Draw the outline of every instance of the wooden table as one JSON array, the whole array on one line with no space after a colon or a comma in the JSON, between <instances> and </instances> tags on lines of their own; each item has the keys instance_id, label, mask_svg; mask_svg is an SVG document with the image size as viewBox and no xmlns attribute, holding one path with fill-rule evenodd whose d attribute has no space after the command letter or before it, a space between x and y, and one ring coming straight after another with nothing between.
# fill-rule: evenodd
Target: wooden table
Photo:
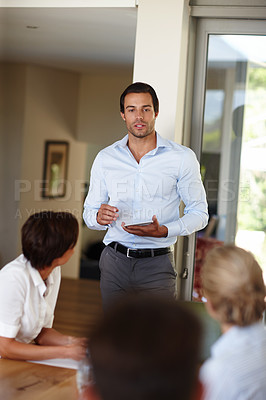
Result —
<instances>
[{"instance_id":1,"label":"wooden table","mask_svg":"<svg viewBox=\"0 0 266 400\"><path fill-rule=\"evenodd\" d=\"M0 399L3 400L78 400L78 394L76 386L76 370L39 364L34 364L29 362L0 359Z\"/></svg>"}]
</instances>

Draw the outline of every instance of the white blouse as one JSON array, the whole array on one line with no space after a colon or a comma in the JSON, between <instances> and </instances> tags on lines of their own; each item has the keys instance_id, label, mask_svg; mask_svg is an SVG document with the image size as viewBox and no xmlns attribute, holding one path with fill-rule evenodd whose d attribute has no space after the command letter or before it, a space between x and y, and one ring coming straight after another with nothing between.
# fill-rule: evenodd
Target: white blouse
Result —
<instances>
[{"instance_id":1,"label":"white blouse","mask_svg":"<svg viewBox=\"0 0 266 400\"><path fill-rule=\"evenodd\" d=\"M251 325L242 327L238 326L234 326L221 336L211 348L211 356L203 365L200 370L200 378L205 388L205 393L204 400L266 400L266 331L261 321Z\"/></svg>"},{"instance_id":2,"label":"white blouse","mask_svg":"<svg viewBox=\"0 0 266 400\"><path fill-rule=\"evenodd\" d=\"M0 270L0 336L8 338L14 338L20 342L29 343L36 338L44 327L51 328L53 323L54 316L54 312L59 290L61 278L61 267L56 267L49 276L45 284L38 270L32 267L30 262L22 254L20 256L8 264Z\"/></svg>"}]
</instances>

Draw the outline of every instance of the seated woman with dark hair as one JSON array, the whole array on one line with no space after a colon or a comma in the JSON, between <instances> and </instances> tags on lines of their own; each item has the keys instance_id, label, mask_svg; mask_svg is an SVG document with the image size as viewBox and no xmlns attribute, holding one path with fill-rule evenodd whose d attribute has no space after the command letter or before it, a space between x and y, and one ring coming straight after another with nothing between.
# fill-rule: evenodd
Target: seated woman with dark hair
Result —
<instances>
[{"instance_id":1,"label":"seated woman with dark hair","mask_svg":"<svg viewBox=\"0 0 266 400\"><path fill-rule=\"evenodd\" d=\"M77 220L71 213L46 211L31 215L22 227L22 254L0 270L0 357L19 360L41 360L55 358L71 358L78 361L84 357L86 350L86 339L67 336L60 333L52 328L55 307L59 290L61 277L61 270L60 266L66 263L72 255L78 238L79 229Z\"/></svg>"},{"instance_id":2,"label":"seated woman with dark hair","mask_svg":"<svg viewBox=\"0 0 266 400\"><path fill-rule=\"evenodd\" d=\"M223 399L228 400L264 400L266 396L266 331L262 321L262 316L265 309L265 302L266 290L261 269L252 254L231 244L213 249L208 253L203 267L202 278L203 289L207 300L206 306L210 315L219 322L223 333L216 343L212 346L210 359L205 362L201 368L200 377L205 387L205 400Z\"/></svg>"}]
</instances>

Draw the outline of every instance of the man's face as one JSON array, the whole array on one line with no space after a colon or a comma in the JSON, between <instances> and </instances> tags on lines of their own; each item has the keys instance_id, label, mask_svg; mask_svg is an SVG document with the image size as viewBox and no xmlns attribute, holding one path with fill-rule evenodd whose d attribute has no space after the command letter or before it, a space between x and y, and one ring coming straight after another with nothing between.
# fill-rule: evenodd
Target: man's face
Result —
<instances>
[{"instance_id":1,"label":"man's face","mask_svg":"<svg viewBox=\"0 0 266 400\"><path fill-rule=\"evenodd\" d=\"M138 138L143 138L155 133L155 123L158 113L155 113L154 109L151 95L148 93L130 93L125 96L124 105L124 113L120 113L125 122L127 127L128 133Z\"/></svg>"}]
</instances>

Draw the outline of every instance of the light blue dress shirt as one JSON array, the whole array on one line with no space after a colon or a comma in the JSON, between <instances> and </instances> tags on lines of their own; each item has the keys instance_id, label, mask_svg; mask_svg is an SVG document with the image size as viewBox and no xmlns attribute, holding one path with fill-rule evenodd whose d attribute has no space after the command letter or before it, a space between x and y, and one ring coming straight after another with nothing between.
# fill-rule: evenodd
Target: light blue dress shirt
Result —
<instances>
[{"instance_id":1,"label":"light blue dress shirt","mask_svg":"<svg viewBox=\"0 0 266 400\"><path fill-rule=\"evenodd\" d=\"M170 246L176 242L177 236L190 234L205 227L208 220L208 215L206 197L200 174L199 164L193 151L186 147L165 139L157 135L157 147L144 155L138 164L127 145L128 135L99 152L94 161L91 171L90 188L85 200L83 217L86 224L89 228L99 230L108 229L104 239L106 245L113 241L117 241L127 247L134 248L156 248ZM168 236L164 238L142 237L130 234L122 229L121 222L134 223L150 221L155 214L160 225L165 225L168 229ZM96 218L98 210L103 202L119 209L119 218L109 226L103 226L97 223ZM185 205L184 216L179 219L179 206L182 199Z\"/></svg>"},{"instance_id":2,"label":"light blue dress shirt","mask_svg":"<svg viewBox=\"0 0 266 400\"><path fill-rule=\"evenodd\" d=\"M206 389L204 400L266 400L266 331L262 323L260 322L246 327L233 327L219 338L216 343L212 346L210 359L205 362L201 368L200 373L200 378Z\"/></svg>"}]
</instances>

